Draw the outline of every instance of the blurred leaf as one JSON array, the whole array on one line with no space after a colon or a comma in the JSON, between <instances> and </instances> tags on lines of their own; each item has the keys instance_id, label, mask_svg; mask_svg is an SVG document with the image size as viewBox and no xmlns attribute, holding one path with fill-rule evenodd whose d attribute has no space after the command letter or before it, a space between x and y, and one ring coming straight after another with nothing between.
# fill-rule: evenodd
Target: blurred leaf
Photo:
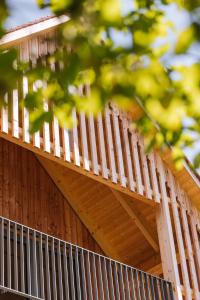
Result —
<instances>
[{"instance_id":1,"label":"blurred leaf","mask_svg":"<svg viewBox=\"0 0 200 300\"><path fill-rule=\"evenodd\" d=\"M195 35L194 28L191 26L190 26L180 34L177 41L175 50L177 54L180 54L186 52L190 46L194 41L195 39Z\"/></svg>"}]
</instances>

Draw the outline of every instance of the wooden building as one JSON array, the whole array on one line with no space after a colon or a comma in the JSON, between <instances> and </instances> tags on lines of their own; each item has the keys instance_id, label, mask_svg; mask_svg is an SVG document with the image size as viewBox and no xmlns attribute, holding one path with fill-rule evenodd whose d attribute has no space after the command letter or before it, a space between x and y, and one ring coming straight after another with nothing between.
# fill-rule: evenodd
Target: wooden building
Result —
<instances>
[{"instance_id":1,"label":"wooden building","mask_svg":"<svg viewBox=\"0 0 200 300\"><path fill-rule=\"evenodd\" d=\"M0 299L44 299L48 300L83 299L132 299L143 300L172 299L181 300L200 299L200 178L190 170L186 162L182 171L175 170L168 155L164 156L155 152L145 155L143 138L129 126L133 120L128 115L111 104L96 120L92 115L87 118L73 110L73 128L69 130L60 127L55 117L51 124L45 123L40 131L31 136L29 132L29 115L26 109L19 106L19 92L25 96L28 90L27 78L23 77L21 86L5 95L9 105L1 109L0 122ZM46 38L52 34L60 23L68 21L65 16L61 19L49 18L41 20L9 32L1 42L2 47L18 47L22 60L37 63L37 59L55 51L56 44ZM47 110L48 105L44 103Z\"/></svg>"}]
</instances>

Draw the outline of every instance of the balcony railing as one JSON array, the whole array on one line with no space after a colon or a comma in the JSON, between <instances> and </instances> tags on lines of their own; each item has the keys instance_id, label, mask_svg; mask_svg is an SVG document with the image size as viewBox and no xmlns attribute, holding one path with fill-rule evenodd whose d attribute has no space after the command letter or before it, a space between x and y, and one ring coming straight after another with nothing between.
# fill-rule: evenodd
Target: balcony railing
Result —
<instances>
[{"instance_id":1,"label":"balcony railing","mask_svg":"<svg viewBox=\"0 0 200 300\"><path fill-rule=\"evenodd\" d=\"M149 300L173 300L173 293L171 283L161 278L156 277L103 256L63 241L7 219L0 217L0 290L3 292L15 293L29 299L36 299L59 300L70 299L74 300L79 299L126 299Z\"/></svg>"}]
</instances>

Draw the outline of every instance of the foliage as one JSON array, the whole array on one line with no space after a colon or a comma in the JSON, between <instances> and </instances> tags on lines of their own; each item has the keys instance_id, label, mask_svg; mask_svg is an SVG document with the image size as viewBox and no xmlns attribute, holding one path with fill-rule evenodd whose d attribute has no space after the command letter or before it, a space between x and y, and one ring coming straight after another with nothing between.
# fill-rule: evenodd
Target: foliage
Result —
<instances>
[{"instance_id":1,"label":"foliage","mask_svg":"<svg viewBox=\"0 0 200 300\"><path fill-rule=\"evenodd\" d=\"M58 39L60 50L50 57L48 65L41 65L32 70L24 66L23 71L34 81L47 81L47 87L31 93L27 96L25 103L32 113L32 131L38 130L43 122L51 120L53 112L45 113L42 103L44 98L53 104L54 111L63 126L69 126L71 109L75 104L78 110L92 111L96 113L103 108L108 101L113 100L124 109L132 111L138 104L145 112L135 124L146 137L148 148L155 147L163 148L167 143L174 146L174 159L179 164L183 157L183 149L187 146L192 146L196 140L200 138L200 60L194 58L190 64L185 63L190 57L191 49L198 49L200 36L200 0L187 1L179 0L135 0L131 9L126 13L122 13L121 1L117 0L38 0L38 4L41 8L49 6L54 14L58 15L67 14L71 19L61 27ZM4 91L9 85L14 76L18 76L22 66L16 70L10 66L16 57L9 52L0 54L0 89ZM166 16L166 9L170 5L186 14L188 20L186 28L181 32L176 33L175 24ZM0 33L3 34L3 22L7 15L7 8L4 0L0 5ZM82 85L90 86L90 92L80 96L77 92ZM176 43L173 45L169 43L169 35L173 33L177 35ZM51 67L54 62L63 67L59 70L55 70ZM7 63L9 78L4 78ZM196 167L199 163L198 153L195 161ZM9 54L8 60L2 57ZM116 36L121 38L116 41ZM4 61L2 70L2 61Z\"/></svg>"}]
</instances>

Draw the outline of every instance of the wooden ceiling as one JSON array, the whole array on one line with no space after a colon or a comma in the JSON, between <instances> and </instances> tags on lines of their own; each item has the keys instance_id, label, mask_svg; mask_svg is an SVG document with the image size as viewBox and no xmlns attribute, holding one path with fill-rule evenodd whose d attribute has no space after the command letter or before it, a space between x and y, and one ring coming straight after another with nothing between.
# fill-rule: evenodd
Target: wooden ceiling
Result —
<instances>
[{"instance_id":1,"label":"wooden ceiling","mask_svg":"<svg viewBox=\"0 0 200 300\"><path fill-rule=\"evenodd\" d=\"M42 165L61 191L67 200L79 216L85 225L99 244L104 252L109 256L115 259L134 266L140 265L145 268L143 261L147 262L149 269L151 266L149 262L155 255L159 257L159 249L157 240L155 216L155 208L140 201L135 201L130 197L119 192L113 192L108 186L101 183L51 161L40 156L37 156Z\"/></svg>"}]
</instances>

